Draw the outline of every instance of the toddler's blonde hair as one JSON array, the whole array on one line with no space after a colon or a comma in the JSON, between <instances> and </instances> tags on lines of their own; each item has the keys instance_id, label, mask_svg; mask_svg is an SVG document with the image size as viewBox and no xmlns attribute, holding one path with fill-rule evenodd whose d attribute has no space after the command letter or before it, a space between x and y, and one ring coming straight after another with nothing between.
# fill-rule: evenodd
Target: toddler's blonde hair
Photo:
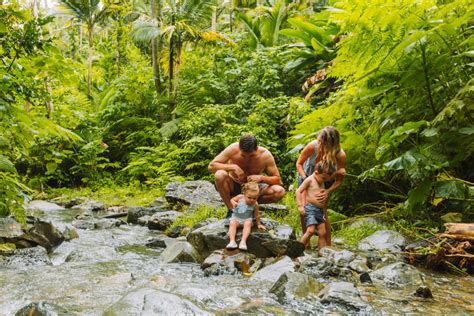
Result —
<instances>
[{"instance_id":1,"label":"toddler's blonde hair","mask_svg":"<svg viewBox=\"0 0 474 316\"><path fill-rule=\"evenodd\" d=\"M259 192L260 190L258 183L254 182L247 182L242 185L242 193L244 194L249 191L255 191Z\"/></svg>"}]
</instances>

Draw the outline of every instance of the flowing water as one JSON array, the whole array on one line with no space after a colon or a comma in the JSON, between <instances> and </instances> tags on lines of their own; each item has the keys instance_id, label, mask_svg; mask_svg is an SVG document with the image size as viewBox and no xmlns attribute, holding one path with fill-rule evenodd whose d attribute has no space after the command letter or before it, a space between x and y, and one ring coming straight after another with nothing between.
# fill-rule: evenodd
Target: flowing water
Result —
<instances>
[{"instance_id":1,"label":"flowing water","mask_svg":"<svg viewBox=\"0 0 474 316\"><path fill-rule=\"evenodd\" d=\"M78 229L79 238L62 244L50 255L53 265L18 267L0 267L0 315L10 315L31 302L47 301L67 309L71 314L90 315L100 315L110 306L132 290L144 287L160 289L172 293L192 302L201 308L211 313L224 314L242 313L271 315L311 313L322 313L327 310L315 299L307 300L281 305L273 294L268 293L273 283L265 281L257 281L241 275L225 275L205 277L198 264L165 264L159 262L160 250L151 249L144 246L144 241L160 234L145 227L124 225L116 228L89 231ZM433 293L434 299L415 298L412 292L382 288L372 285L357 285L364 300L371 304L377 312L384 313L461 314L474 314L474 280L473 276L465 277L423 271L426 283ZM59 227L71 221L75 213L70 211L39 216L44 219L50 220ZM170 309L169 314L175 314Z\"/></svg>"}]
</instances>

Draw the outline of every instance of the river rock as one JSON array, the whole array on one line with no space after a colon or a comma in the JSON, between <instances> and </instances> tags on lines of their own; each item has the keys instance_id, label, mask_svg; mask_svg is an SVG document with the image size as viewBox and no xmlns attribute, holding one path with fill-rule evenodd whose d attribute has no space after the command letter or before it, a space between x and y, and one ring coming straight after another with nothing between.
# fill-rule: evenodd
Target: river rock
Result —
<instances>
[{"instance_id":1,"label":"river rock","mask_svg":"<svg viewBox=\"0 0 474 316\"><path fill-rule=\"evenodd\" d=\"M97 229L109 229L114 227L118 227L126 223L120 219L112 218L101 218L94 223L94 228Z\"/></svg>"},{"instance_id":2,"label":"river rock","mask_svg":"<svg viewBox=\"0 0 474 316\"><path fill-rule=\"evenodd\" d=\"M71 200L61 203L64 207L69 208L71 208L77 205L79 205L87 202L89 199L85 197L80 196L78 197L72 198Z\"/></svg>"},{"instance_id":3,"label":"river rock","mask_svg":"<svg viewBox=\"0 0 474 316\"><path fill-rule=\"evenodd\" d=\"M409 286L419 286L423 284L423 278L421 273L417 269L412 266L402 262L396 262L398 263L391 264L375 271L371 272L370 276L373 281L387 287L392 288L399 288Z\"/></svg>"},{"instance_id":4,"label":"river rock","mask_svg":"<svg viewBox=\"0 0 474 316\"><path fill-rule=\"evenodd\" d=\"M155 214L155 213L162 212L166 211L167 210L160 206L155 206L151 207L129 207L127 210L127 222L133 224L137 224L139 219L140 218L146 216L151 216Z\"/></svg>"},{"instance_id":5,"label":"river rock","mask_svg":"<svg viewBox=\"0 0 474 316\"><path fill-rule=\"evenodd\" d=\"M327 285L318 295L321 303L326 305L329 309L333 308L337 311L343 311L351 313L369 312L373 311L372 306L362 300L360 293L356 287L352 283L346 282L334 282Z\"/></svg>"},{"instance_id":6,"label":"river rock","mask_svg":"<svg viewBox=\"0 0 474 316\"><path fill-rule=\"evenodd\" d=\"M201 263L202 261L202 257L191 244L185 241L178 241L171 245L162 252L159 258L161 262L168 263L186 262Z\"/></svg>"},{"instance_id":7,"label":"river rock","mask_svg":"<svg viewBox=\"0 0 474 316\"><path fill-rule=\"evenodd\" d=\"M405 237L396 231L384 230L382 231L378 231L371 235L363 239L359 242L358 249L362 251L369 252L373 251L378 252L386 252L399 253L404 247L407 243Z\"/></svg>"},{"instance_id":8,"label":"river rock","mask_svg":"<svg viewBox=\"0 0 474 316\"><path fill-rule=\"evenodd\" d=\"M279 260L277 262L270 265L266 266L258 271L252 275L251 279L256 280L265 280L275 282L279 279L281 275L287 272L295 272L296 266L295 262L288 256L284 256Z\"/></svg>"},{"instance_id":9,"label":"river rock","mask_svg":"<svg viewBox=\"0 0 474 316\"><path fill-rule=\"evenodd\" d=\"M256 256L245 252L241 252L237 250L233 251L223 250L216 250L209 256L205 259L201 265L201 267L204 271L205 276L213 275L228 274L234 274L239 271L244 273L248 273L257 260Z\"/></svg>"},{"instance_id":10,"label":"river rock","mask_svg":"<svg viewBox=\"0 0 474 316\"><path fill-rule=\"evenodd\" d=\"M147 227L151 230L159 230L164 231L168 229L177 218L183 215L181 212L173 211L164 211L166 212L161 212L153 214L151 217L148 221Z\"/></svg>"},{"instance_id":11,"label":"river rock","mask_svg":"<svg viewBox=\"0 0 474 316\"><path fill-rule=\"evenodd\" d=\"M41 200L32 200L26 207L26 211L30 211L51 212L62 211L66 209L65 208L61 206L54 203L49 202Z\"/></svg>"},{"instance_id":12,"label":"river rock","mask_svg":"<svg viewBox=\"0 0 474 316\"><path fill-rule=\"evenodd\" d=\"M163 235L156 237L152 237L146 240L145 245L146 246L150 248L166 248L179 241L175 240L177 239L171 238Z\"/></svg>"},{"instance_id":13,"label":"river rock","mask_svg":"<svg viewBox=\"0 0 474 316\"><path fill-rule=\"evenodd\" d=\"M69 314L67 310L57 305L46 302L33 302L18 310L15 314L15 316L50 316L65 315Z\"/></svg>"},{"instance_id":14,"label":"river rock","mask_svg":"<svg viewBox=\"0 0 474 316\"><path fill-rule=\"evenodd\" d=\"M0 255L0 266L27 266L48 265L52 264L45 248L40 246L36 247L20 249L16 249L11 252L7 255Z\"/></svg>"},{"instance_id":15,"label":"river rock","mask_svg":"<svg viewBox=\"0 0 474 316\"><path fill-rule=\"evenodd\" d=\"M169 204L174 204L181 203L189 206L189 209L194 209L201 205L207 206L213 208L218 208L224 206L221 197L211 182L200 180L195 181L173 182L168 184L165 189L165 197Z\"/></svg>"},{"instance_id":16,"label":"river rock","mask_svg":"<svg viewBox=\"0 0 474 316\"><path fill-rule=\"evenodd\" d=\"M268 231L261 231L253 227L250 235L247 241L248 252L253 254L261 258L287 255L291 257L296 257L301 255L304 250L304 246L296 240L294 233L291 227L285 224L281 224L275 221L267 219L262 219ZM229 240L227 235L228 229L224 224L225 220L221 220L193 230L187 235L187 239L196 249L200 253L204 256L207 256L215 250L222 249L228 244ZM239 229L237 233L237 241L241 238L242 229Z\"/></svg>"},{"instance_id":17,"label":"river rock","mask_svg":"<svg viewBox=\"0 0 474 316\"><path fill-rule=\"evenodd\" d=\"M155 289L147 288L142 288L133 291L126 295L104 312L103 316L122 315L204 315L212 315L195 304L174 294Z\"/></svg>"},{"instance_id":18,"label":"river rock","mask_svg":"<svg viewBox=\"0 0 474 316\"><path fill-rule=\"evenodd\" d=\"M8 217L0 217L0 243L5 237L5 239L9 239L21 236L23 233L22 229L20 224L12 218Z\"/></svg>"},{"instance_id":19,"label":"river rock","mask_svg":"<svg viewBox=\"0 0 474 316\"><path fill-rule=\"evenodd\" d=\"M277 300L282 304L285 304L292 300L316 297L323 287L317 280L312 277L305 274L300 273L296 272L287 272L282 274L272 287L269 292L274 294L277 296Z\"/></svg>"},{"instance_id":20,"label":"river rock","mask_svg":"<svg viewBox=\"0 0 474 316\"><path fill-rule=\"evenodd\" d=\"M259 204L259 208L263 215L264 214L273 214L283 216L281 217L288 215L289 210L287 206L282 204L268 203L270 204Z\"/></svg>"},{"instance_id":21,"label":"river rock","mask_svg":"<svg viewBox=\"0 0 474 316\"><path fill-rule=\"evenodd\" d=\"M92 200L73 206L72 209L77 209L82 210L87 213L94 212L104 211L106 208L106 206L102 203L96 201L92 201Z\"/></svg>"}]
</instances>

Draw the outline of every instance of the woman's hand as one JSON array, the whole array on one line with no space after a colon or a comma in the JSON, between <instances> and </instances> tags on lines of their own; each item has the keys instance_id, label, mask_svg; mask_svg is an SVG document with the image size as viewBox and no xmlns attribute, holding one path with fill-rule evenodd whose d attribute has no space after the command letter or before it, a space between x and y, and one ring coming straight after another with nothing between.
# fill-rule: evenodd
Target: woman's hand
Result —
<instances>
[{"instance_id":1,"label":"woman's hand","mask_svg":"<svg viewBox=\"0 0 474 316\"><path fill-rule=\"evenodd\" d=\"M317 194L316 192L316 200L323 205L326 205L328 201L329 196L328 192L329 191L325 189L321 189Z\"/></svg>"}]
</instances>

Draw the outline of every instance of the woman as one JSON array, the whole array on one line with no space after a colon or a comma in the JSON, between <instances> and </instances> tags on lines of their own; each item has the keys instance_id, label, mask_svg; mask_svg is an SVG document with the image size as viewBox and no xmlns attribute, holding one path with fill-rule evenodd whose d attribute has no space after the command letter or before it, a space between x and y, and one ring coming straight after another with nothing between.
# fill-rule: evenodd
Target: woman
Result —
<instances>
[{"instance_id":1,"label":"woman","mask_svg":"<svg viewBox=\"0 0 474 316\"><path fill-rule=\"evenodd\" d=\"M299 175L298 180L298 187L306 177L311 175L317 162L321 161L328 164L332 172L337 172L335 176L335 180L330 182L325 182L325 189L321 190L317 199L322 204L326 205L324 212L326 219L325 225L326 227L326 244L331 247L331 236L330 223L327 214L327 205L330 194L338 189L342 183L345 172L346 156L345 152L340 147L340 142L339 133L335 127L328 126L322 129L317 139L307 144L301 153L296 163L296 167ZM304 217L301 217L302 232L305 233Z\"/></svg>"}]
</instances>

